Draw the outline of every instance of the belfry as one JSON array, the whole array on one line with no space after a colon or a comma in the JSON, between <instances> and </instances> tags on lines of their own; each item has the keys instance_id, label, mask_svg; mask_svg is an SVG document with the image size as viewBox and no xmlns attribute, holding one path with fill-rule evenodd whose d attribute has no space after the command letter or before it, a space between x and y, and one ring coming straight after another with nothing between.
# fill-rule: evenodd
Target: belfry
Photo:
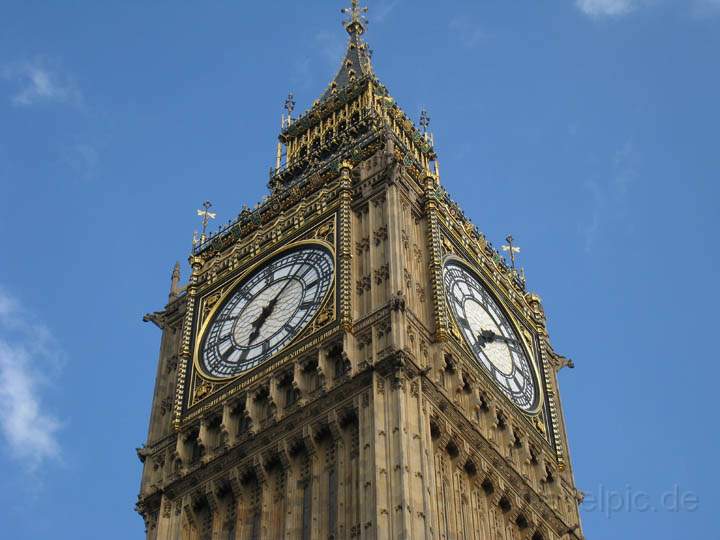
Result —
<instances>
[{"instance_id":1,"label":"belfry","mask_svg":"<svg viewBox=\"0 0 720 540\"><path fill-rule=\"evenodd\" d=\"M343 24L349 36L347 51L332 82L307 112L293 118L295 100L290 96L266 197L260 205L243 208L236 220L215 235L201 234L192 247L188 283L180 283L179 268L174 269L170 297L165 309L145 316L163 331L147 443L137 451L144 465L137 509L145 521L148 540L410 539L547 540L583 539L560 399L556 373L570 362L551 348L541 299L526 289L524 276L515 269L516 248L509 237L509 266L442 186L427 112L416 128L374 73L370 51L364 39L366 10L353 0ZM201 214L205 223L212 216L208 202Z\"/></svg>"}]
</instances>

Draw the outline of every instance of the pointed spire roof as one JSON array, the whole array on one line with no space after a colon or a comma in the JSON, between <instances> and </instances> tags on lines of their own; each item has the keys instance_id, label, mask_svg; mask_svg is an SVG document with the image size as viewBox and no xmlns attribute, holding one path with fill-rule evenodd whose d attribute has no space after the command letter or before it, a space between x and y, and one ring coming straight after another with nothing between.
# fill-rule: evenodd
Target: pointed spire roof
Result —
<instances>
[{"instance_id":1,"label":"pointed spire roof","mask_svg":"<svg viewBox=\"0 0 720 540\"><path fill-rule=\"evenodd\" d=\"M371 63L371 52L362 37L367 27L367 20L364 14L368 11L368 7L359 7L359 0L352 0L351 7L340 10L349 17L342 23L350 36L346 53L338 72L329 87L323 95L321 101L328 98L364 76L372 75L373 71Z\"/></svg>"}]
</instances>

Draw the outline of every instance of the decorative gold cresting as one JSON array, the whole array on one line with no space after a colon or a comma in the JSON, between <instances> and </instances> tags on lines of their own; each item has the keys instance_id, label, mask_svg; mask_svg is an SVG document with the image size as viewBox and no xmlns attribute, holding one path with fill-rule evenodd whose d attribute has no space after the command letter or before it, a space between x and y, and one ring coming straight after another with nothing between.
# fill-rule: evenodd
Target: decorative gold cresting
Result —
<instances>
[{"instance_id":1,"label":"decorative gold cresting","mask_svg":"<svg viewBox=\"0 0 720 540\"><path fill-rule=\"evenodd\" d=\"M368 7L360 7L359 0L352 0L352 5L348 8L344 8L340 11L344 14L348 15L348 19L344 21L344 25L347 31L350 35L361 35L366 31L367 21L365 15L368 11Z\"/></svg>"}]
</instances>

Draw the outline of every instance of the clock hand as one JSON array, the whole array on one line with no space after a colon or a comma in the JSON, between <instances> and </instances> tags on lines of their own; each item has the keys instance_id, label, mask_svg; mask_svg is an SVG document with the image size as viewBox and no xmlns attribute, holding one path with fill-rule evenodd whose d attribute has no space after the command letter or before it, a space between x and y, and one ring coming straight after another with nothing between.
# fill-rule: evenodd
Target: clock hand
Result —
<instances>
[{"instance_id":1,"label":"clock hand","mask_svg":"<svg viewBox=\"0 0 720 540\"><path fill-rule=\"evenodd\" d=\"M291 277L289 277L283 287L275 297L270 303L263 311L264 317L261 324L262 325L265 321L272 313L274 309L280 298L292 281L293 281Z\"/></svg>"},{"instance_id":2,"label":"clock hand","mask_svg":"<svg viewBox=\"0 0 720 540\"><path fill-rule=\"evenodd\" d=\"M500 335L496 333L491 330L482 330L478 336L478 342L483 349L487 344L492 343L498 341L503 341L507 343L513 343L518 344L517 340Z\"/></svg>"},{"instance_id":3,"label":"clock hand","mask_svg":"<svg viewBox=\"0 0 720 540\"><path fill-rule=\"evenodd\" d=\"M252 324L253 331L250 335L248 339L248 346L258 337L260 333L260 329L264 323L266 318L264 315L266 307L264 308L259 317Z\"/></svg>"},{"instance_id":4,"label":"clock hand","mask_svg":"<svg viewBox=\"0 0 720 540\"><path fill-rule=\"evenodd\" d=\"M274 300L276 303L279 298L285 291L291 282L293 281L292 276L288 276L288 278L282 289L280 291L276 296Z\"/></svg>"},{"instance_id":5,"label":"clock hand","mask_svg":"<svg viewBox=\"0 0 720 540\"><path fill-rule=\"evenodd\" d=\"M249 338L248 345L252 343L260 335L260 330L269 316L270 316L274 308L278 298L274 298L268 305L264 307L257 319L252 323L253 332L250 334Z\"/></svg>"},{"instance_id":6,"label":"clock hand","mask_svg":"<svg viewBox=\"0 0 720 540\"><path fill-rule=\"evenodd\" d=\"M288 279L281 290L275 297L262 311L256 321L252 323L253 331L249 336L248 345L254 342L259 336L260 330L273 311L280 297L293 279Z\"/></svg>"},{"instance_id":7,"label":"clock hand","mask_svg":"<svg viewBox=\"0 0 720 540\"><path fill-rule=\"evenodd\" d=\"M494 342L496 337L496 334L490 330L481 329L481 330L477 337L478 343L482 349L488 344Z\"/></svg>"}]
</instances>

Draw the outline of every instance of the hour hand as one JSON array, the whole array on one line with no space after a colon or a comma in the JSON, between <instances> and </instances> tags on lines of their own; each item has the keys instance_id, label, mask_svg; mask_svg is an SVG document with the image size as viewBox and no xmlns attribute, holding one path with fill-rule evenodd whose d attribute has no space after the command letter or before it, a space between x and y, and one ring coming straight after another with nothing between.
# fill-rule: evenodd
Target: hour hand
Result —
<instances>
[{"instance_id":1,"label":"hour hand","mask_svg":"<svg viewBox=\"0 0 720 540\"><path fill-rule=\"evenodd\" d=\"M248 345L252 344L259 335L260 333L260 326L262 325L255 326L255 323L253 323L253 327L254 329L252 333L250 335L248 339Z\"/></svg>"},{"instance_id":2,"label":"hour hand","mask_svg":"<svg viewBox=\"0 0 720 540\"><path fill-rule=\"evenodd\" d=\"M257 319L252 324L253 331L249 337L248 344L250 344L259 337L261 327L262 327L267 319L272 313L274 309L277 302L277 296L264 308Z\"/></svg>"},{"instance_id":3,"label":"hour hand","mask_svg":"<svg viewBox=\"0 0 720 540\"><path fill-rule=\"evenodd\" d=\"M502 335L498 334L491 330L481 330L481 331L477 338L480 346L484 348L486 344L493 343L499 341L516 344L517 342L515 339L509 338Z\"/></svg>"},{"instance_id":4,"label":"hour hand","mask_svg":"<svg viewBox=\"0 0 720 540\"><path fill-rule=\"evenodd\" d=\"M264 322L262 316L257 319L251 324L253 330L248 338L248 345L252 344L256 338L260 335L260 329Z\"/></svg>"}]
</instances>

